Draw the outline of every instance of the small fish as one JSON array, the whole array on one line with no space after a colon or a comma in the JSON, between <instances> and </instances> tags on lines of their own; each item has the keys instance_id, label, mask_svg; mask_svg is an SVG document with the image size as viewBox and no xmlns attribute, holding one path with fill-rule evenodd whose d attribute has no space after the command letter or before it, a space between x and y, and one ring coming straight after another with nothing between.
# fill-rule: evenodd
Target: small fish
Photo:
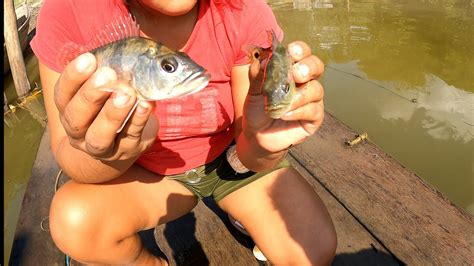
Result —
<instances>
[{"instance_id":1,"label":"small fish","mask_svg":"<svg viewBox=\"0 0 474 266\"><path fill-rule=\"evenodd\" d=\"M273 31L267 31L269 40L272 46L268 48L256 47L250 47L250 52L249 57L253 60L259 60L261 70L263 73L262 93L265 98L265 109L268 116L274 119L278 119L288 111L295 95L296 87L291 71L293 62L286 48L280 44Z\"/></svg>"},{"instance_id":2,"label":"small fish","mask_svg":"<svg viewBox=\"0 0 474 266\"><path fill-rule=\"evenodd\" d=\"M121 131L140 101L153 101L174 98L194 93L201 90L207 86L210 79L210 74L183 52L173 50L159 43L147 38L139 37L140 32L138 24L129 16L122 16L112 23L108 25L91 40L88 45L80 45L73 43L66 44L58 55L58 63L63 66L79 55L85 52L90 52L96 56L99 67L107 66L115 70L119 79L129 81L136 91L138 100L121 127L117 132Z\"/></svg>"}]
</instances>

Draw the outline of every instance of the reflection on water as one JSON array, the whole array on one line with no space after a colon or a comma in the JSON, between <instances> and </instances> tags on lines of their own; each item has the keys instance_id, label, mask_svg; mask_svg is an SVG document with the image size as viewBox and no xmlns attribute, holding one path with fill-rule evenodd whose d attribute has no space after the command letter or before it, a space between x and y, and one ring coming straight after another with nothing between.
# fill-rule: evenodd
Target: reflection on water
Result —
<instances>
[{"instance_id":1,"label":"reflection on water","mask_svg":"<svg viewBox=\"0 0 474 266\"><path fill-rule=\"evenodd\" d=\"M474 122L473 112L474 94L460 90L448 84L436 76L429 74L426 78L425 92L418 93L417 104L406 108L400 108L400 106L389 106L385 105L380 108L380 115L385 119L401 119L405 121L411 120L417 108L423 110L426 117L422 122L421 126L432 138L443 140L451 140L460 141L465 144L470 142L473 138L474 134L473 128ZM414 89L415 93L422 90Z\"/></svg>"},{"instance_id":2,"label":"reflection on water","mask_svg":"<svg viewBox=\"0 0 474 266\"><path fill-rule=\"evenodd\" d=\"M468 0L366 0L362 1L340 0L282 0L269 1L285 34L285 42L298 39L309 43L315 52L328 66L322 80L326 90L326 106L330 112L356 130L369 132L370 138L385 150L436 187L457 204L474 214L474 139L474 49L474 4Z\"/></svg>"}]
</instances>

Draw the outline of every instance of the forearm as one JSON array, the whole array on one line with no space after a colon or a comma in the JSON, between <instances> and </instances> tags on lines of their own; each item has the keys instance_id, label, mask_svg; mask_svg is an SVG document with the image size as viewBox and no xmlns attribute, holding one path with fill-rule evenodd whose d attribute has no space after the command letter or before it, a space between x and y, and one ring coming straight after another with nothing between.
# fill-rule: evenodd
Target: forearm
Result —
<instances>
[{"instance_id":1,"label":"forearm","mask_svg":"<svg viewBox=\"0 0 474 266\"><path fill-rule=\"evenodd\" d=\"M238 135L237 142L237 154L240 161L250 170L256 172L260 172L268 169L273 167L282 161L287 154L287 150L276 152L271 152L265 149L259 145L256 139L245 134L242 133Z\"/></svg>"},{"instance_id":2,"label":"forearm","mask_svg":"<svg viewBox=\"0 0 474 266\"><path fill-rule=\"evenodd\" d=\"M95 159L86 153L71 146L66 136L60 140L60 141L54 153L56 160L65 173L72 179L78 182L85 183L100 183L109 181L119 176L123 173L135 162L138 157L126 160L113 161L108 162Z\"/></svg>"}]
</instances>

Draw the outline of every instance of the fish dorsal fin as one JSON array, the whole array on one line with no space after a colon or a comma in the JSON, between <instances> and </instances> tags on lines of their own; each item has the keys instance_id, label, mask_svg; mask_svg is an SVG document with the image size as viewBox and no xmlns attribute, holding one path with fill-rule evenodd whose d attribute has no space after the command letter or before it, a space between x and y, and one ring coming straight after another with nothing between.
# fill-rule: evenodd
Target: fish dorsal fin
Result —
<instances>
[{"instance_id":1,"label":"fish dorsal fin","mask_svg":"<svg viewBox=\"0 0 474 266\"><path fill-rule=\"evenodd\" d=\"M260 66L263 72L263 80L265 81L267 78L267 71L269 63L273 56L273 52L276 51L277 46L279 45L279 42L274 31L272 30L267 30L267 36L269 45L270 43L270 48L267 48L267 53L265 59L265 60L260 61L264 64Z\"/></svg>"},{"instance_id":2,"label":"fish dorsal fin","mask_svg":"<svg viewBox=\"0 0 474 266\"><path fill-rule=\"evenodd\" d=\"M115 20L108 24L100 31L86 44L82 45L72 42L66 43L60 50L57 57L57 62L60 67L65 67L68 63L81 54L95 49L113 42L121 40L130 37L136 37L140 35L140 28L136 21L131 14L118 16Z\"/></svg>"},{"instance_id":3,"label":"fish dorsal fin","mask_svg":"<svg viewBox=\"0 0 474 266\"><path fill-rule=\"evenodd\" d=\"M272 48L272 51L275 51L280 42L279 41L276 35L276 34L273 29L271 30L267 30L267 34L268 42Z\"/></svg>"}]
</instances>

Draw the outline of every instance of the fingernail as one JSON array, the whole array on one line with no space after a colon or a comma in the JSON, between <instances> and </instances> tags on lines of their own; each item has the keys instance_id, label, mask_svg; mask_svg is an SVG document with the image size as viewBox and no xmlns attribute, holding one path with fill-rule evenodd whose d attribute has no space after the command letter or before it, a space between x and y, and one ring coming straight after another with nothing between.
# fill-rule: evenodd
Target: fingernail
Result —
<instances>
[{"instance_id":1,"label":"fingernail","mask_svg":"<svg viewBox=\"0 0 474 266\"><path fill-rule=\"evenodd\" d=\"M296 69L304 79L306 77L309 75L310 70L308 66L304 64L298 63L293 66L296 68Z\"/></svg>"},{"instance_id":2,"label":"fingernail","mask_svg":"<svg viewBox=\"0 0 474 266\"><path fill-rule=\"evenodd\" d=\"M296 44L290 44L289 49L291 55L295 56L299 56L303 55L303 49L300 45Z\"/></svg>"},{"instance_id":3,"label":"fingernail","mask_svg":"<svg viewBox=\"0 0 474 266\"><path fill-rule=\"evenodd\" d=\"M146 102L140 102L137 108L137 111L136 111L139 115L143 115L147 113L149 108L150 108L150 104Z\"/></svg>"},{"instance_id":4,"label":"fingernail","mask_svg":"<svg viewBox=\"0 0 474 266\"><path fill-rule=\"evenodd\" d=\"M130 100L130 96L127 94L121 91L117 91L113 98L113 104L117 107L122 107Z\"/></svg>"},{"instance_id":5,"label":"fingernail","mask_svg":"<svg viewBox=\"0 0 474 266\"><path fill-rule=\"evenodd\" d=\"M80 72L85 71L91 64L91 59L90 54L87 53L85 54L80 55L77 59L76 65L76 69Z\"/></svg>"},{"instance_id":6,"label":"fingernail","mask_svg":"<svg viewBox=\"0 0 474 266\"><path fill-rule=\"evenodd\" d=\"M107 83L115 80L115 73L113 73L113 70L103 67L105 68L102 68L98 69L95 75L93 83L95 87L99 87L104 85L107 84Z\"/></svg>"}]
</instances>

